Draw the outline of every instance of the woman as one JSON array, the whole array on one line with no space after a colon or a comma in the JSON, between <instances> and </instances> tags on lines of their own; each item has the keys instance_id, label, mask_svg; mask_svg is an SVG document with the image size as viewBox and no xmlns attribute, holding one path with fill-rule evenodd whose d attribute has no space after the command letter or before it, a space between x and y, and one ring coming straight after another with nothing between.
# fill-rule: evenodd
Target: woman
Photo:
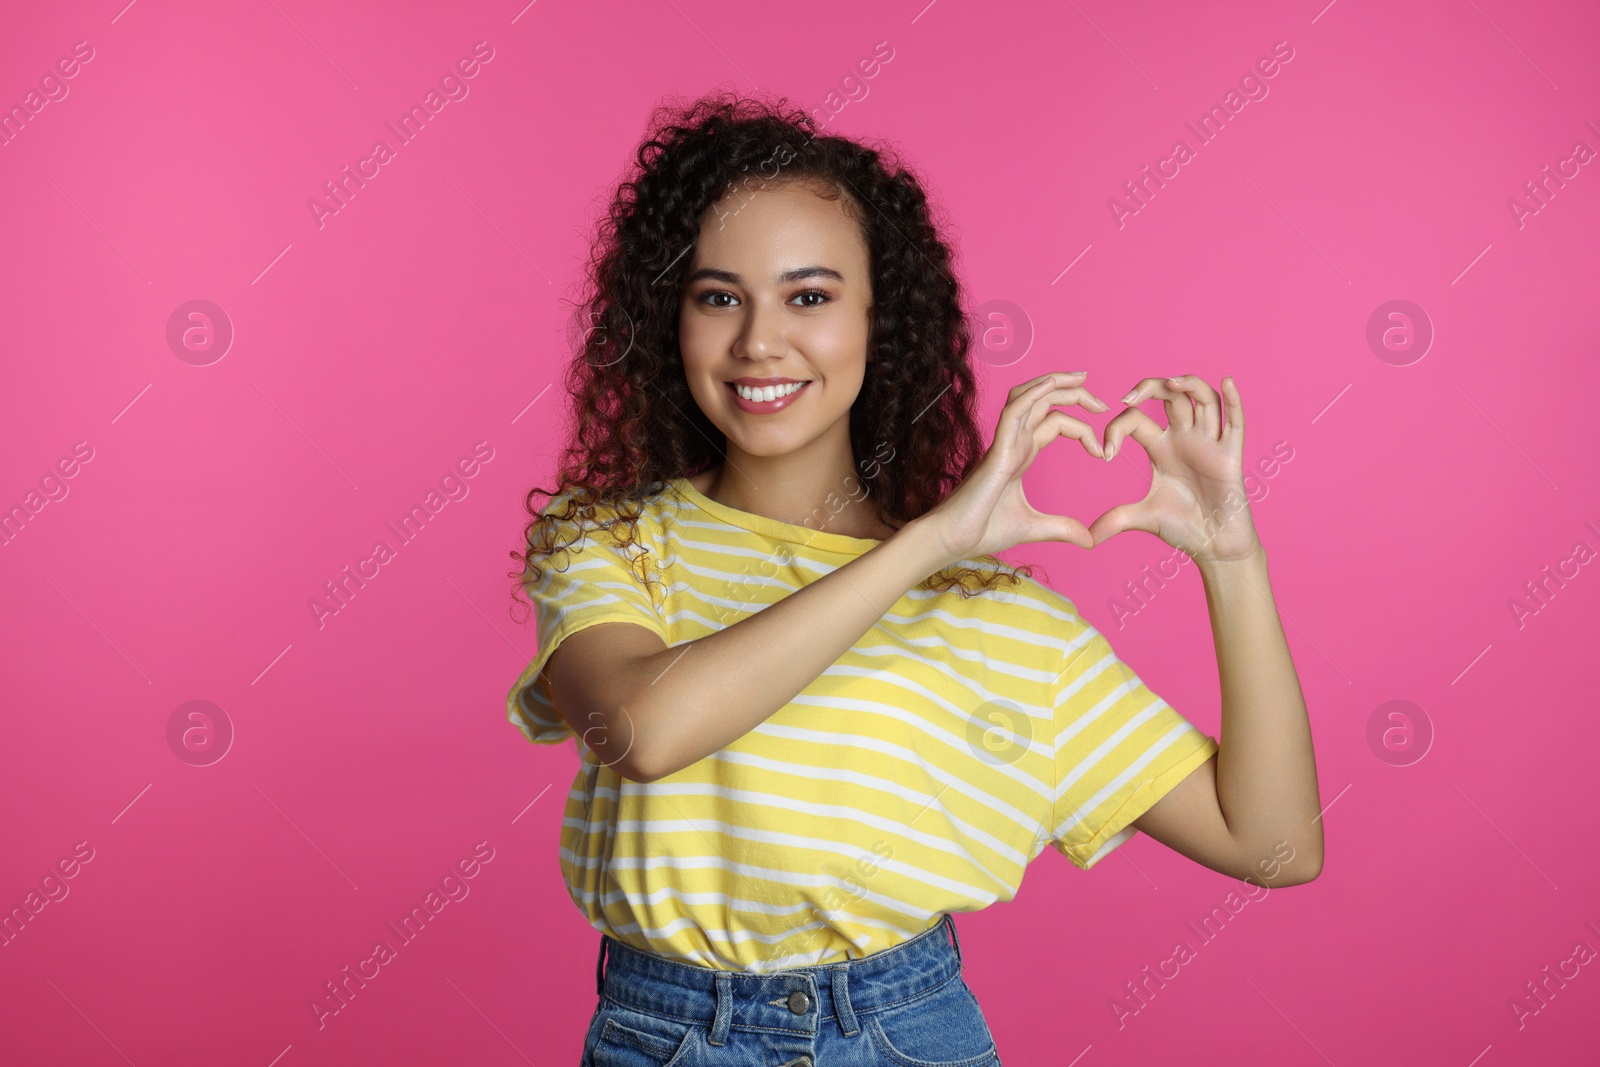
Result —
<instances>
[{"instance_id":1,"label":"woman","mask_svg":"<svg viewBox=\"0 0 1600 1067\"><path fill-rule=\"evenodd\" d=\"M1243 406L1230 378L1219 395L1196 377L1140 380L1101 439L1057 405L1108 411L1079 372L1045 374L1012 388L986 452L977 431L961 291L919 181L869 147L815 133L803 112L713 96L659 122L614 201L592 261L589 335L567 378L578 416L555 491L530 490L526 554L513 553L539 617L539 653L508 694L509 717L536 744L576 737L582 763L565 805L560 862L572 899L603 936L583 1064L999 1064L994 1039L964 978L950 914L1013 898L1026 866L1048 843L1086 870L1139 829L1212 869L1278 886L1308 881L1320 870L1322 842L1309 726L1242 488ZM1059 540L1089 548L1126 529L1144 529L1188 551L1205 581L1219 658L1228 753L1142 684L1066 598L993 555L1022 542ZM1089 525L1031 508L1020 479L1042 447L1064 435L1104 461L1130 436L1150 453L1155 477L1144 501L1114 508ZM1170 425L1161 429L1135 405L1164 400Z\"/></svg>"}]
</instances>

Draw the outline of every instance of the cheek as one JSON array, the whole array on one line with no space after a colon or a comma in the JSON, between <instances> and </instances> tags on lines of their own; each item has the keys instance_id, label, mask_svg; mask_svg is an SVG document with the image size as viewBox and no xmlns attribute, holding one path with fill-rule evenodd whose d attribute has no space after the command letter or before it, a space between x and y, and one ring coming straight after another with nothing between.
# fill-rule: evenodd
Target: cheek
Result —
<instances>
[{"instance_id":1,"label":"cheek","mask_svg":"<svg viewBox=\"0 0 1600 1067\"><path fill-rule=\"evenodd\" d=\"M814 323L799 342L813 362L833 383L859 381L865 370L865 359L868 336L862 324L840 321Z\"/></svg>"},{"instance_id":2,"label":"cheek","mask_svg":"<svg viewBox=\"0 0 1600 1067\"><path fill-rule=\"evenodd\" d=\"M680 357L685 374L695 389L700 387L694 384L696 379L705 377L709 368L716 363L714 340L701 324L680 326L678 344Z\"/></svg>"},{"instance_id":3,"label":"cheek","mask_svg":"<svg viewBox=\"0 0 1600 1067\"><path fill-rule=\"evenodd\" d=\"M698 407L710 417L718 412L725 399L722 395L723 386L706 375L686 367L686 378L691 396ZM714 417L713 422L719 422Z\"/></svg>"}]
</instances>

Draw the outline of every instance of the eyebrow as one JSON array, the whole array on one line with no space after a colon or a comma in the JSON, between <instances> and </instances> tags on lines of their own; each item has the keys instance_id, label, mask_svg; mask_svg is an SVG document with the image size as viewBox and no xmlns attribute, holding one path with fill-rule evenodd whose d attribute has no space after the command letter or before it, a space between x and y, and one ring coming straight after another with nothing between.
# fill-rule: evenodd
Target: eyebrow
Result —
<instances>
[{"instance_id":1,"label":"eyebrow","mask_svg":"<svg viewBox=\"0 0 1600 1067\"><path fill-rule=\"evenodd\" d=\"M790 269L777 276L776 281L779 285L815 277L831 278L842 283L846 280L841 273L831 268L815 265ZM696 271L685 280L685 285L704 279L720 281L736 285L744 285L744 280L738 273L711 267L705 267Z\"/></svg>"}]
</instances>

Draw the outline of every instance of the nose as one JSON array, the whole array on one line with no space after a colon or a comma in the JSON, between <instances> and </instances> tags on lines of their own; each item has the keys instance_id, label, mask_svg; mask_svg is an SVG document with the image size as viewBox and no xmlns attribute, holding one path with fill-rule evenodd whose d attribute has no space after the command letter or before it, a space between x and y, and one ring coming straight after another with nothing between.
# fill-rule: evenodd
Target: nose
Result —
<instances>
[{"instance_id":1,"label":"nose","mask_svg":"<svg viewBox=\"0 0 1600 1067\"><path fill-rule=\"evenodd\" d=\"M749 304L742 326L734 345L734 355L743 359L758 362L783 356L788 348L782 334L781 311L763 307L760 301L754 301Z\"/></svg>"}]
</instances>

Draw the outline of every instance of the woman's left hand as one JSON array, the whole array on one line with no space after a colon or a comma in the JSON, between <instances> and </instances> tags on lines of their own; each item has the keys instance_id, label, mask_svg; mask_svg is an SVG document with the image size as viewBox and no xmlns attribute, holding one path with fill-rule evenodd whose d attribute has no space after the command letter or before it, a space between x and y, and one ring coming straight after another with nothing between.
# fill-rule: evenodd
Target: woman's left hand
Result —
<instances>
[{"instance_id":1,"label":"woman's left hand","mask_svg":"<svg viewBox=\"0 0 1600 1067\"><path fill-rule=\"evenodd\" d=\"M1130 437L1144 448L1151 459L1152 477L1149 493L1140 502L1115 506L1093 521L1089 532L1097 545L1128 529L1151 532L1199 562L1223 562L1248 558L1260 548L1242 477L1244 415L1237 387L1231 377L1222 378L1224 411L1217 392L1200 377L1185 375L1173 379L1151 378L1141 380L1122 400L1131 406L1153 397L1164 399L1169 426L1162 428L1135 405L1114 417L1104 430L1104 449L1108 461L1114 458L1124 438Z\"/></svg>"}]
</instances>

